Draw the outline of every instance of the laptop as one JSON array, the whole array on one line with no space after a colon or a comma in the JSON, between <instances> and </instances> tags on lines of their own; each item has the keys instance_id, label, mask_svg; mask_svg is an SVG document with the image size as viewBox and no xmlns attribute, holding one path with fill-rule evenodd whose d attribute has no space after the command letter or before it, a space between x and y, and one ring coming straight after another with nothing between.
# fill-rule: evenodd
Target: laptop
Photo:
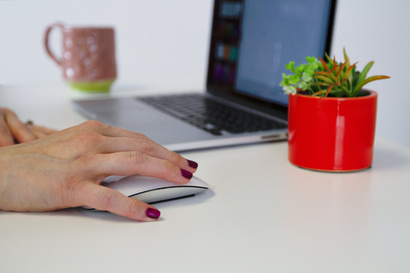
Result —
<instances>
[{"instance_id":1,"label":"laptop","mask_svg":"<svg viewBox=\"0 0 410 273\"><path fill-rule=\"evenodd\" d=\"M142 133L158 143L173 151L181 151L282 140L287 140L287 109L288 97L279 85L282 79L282 73L288 73L284 67L291 60L297 64L306 63L306 56L325 56L330 50L336 4L336 0L214 0L213 15L206 86L205 92L200 92L119 98L113 97L72 101L74 108L87 117L115 126Z\"/></svg>"}]
</instances>

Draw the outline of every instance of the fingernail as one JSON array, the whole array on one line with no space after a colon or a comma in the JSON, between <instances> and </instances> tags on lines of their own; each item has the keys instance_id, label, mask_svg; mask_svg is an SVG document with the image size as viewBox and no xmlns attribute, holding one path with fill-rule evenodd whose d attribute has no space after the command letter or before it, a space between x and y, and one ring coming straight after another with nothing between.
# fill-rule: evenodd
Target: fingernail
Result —
<instances>
[{"instance_id":1,"label":"fingernail","mask_svg":"<svg viewBox=\"0 0 410 273\"><path fill-rule=\"evenodd\" d=\"M198 163L194 161L190 160L187 160L188 162L189 167L197 169L195 168L198 168Z\"/></svg>"},{"instance_id":2,"label":"fingernail","mask_svg":"<svg viewBox=\"0 0 410 273\"><path fill-rule=\"evenodd\" d=\"M151 208L148 208L146 211L146 216L152 219L157 219L159 218L161 213L160 212L159 210Z\"/></svg>"},{"instance_id":3,"label":"fingernail","mask_svg":"<svg viewBox=\"0 0 410 273\"><path fill-rule=\"evenodd\" d=\"M190 172L186 170L182 169L181 168L181 173L184 178L191 179L193 176L194 175Z\"/></svg>"}]
</instances>

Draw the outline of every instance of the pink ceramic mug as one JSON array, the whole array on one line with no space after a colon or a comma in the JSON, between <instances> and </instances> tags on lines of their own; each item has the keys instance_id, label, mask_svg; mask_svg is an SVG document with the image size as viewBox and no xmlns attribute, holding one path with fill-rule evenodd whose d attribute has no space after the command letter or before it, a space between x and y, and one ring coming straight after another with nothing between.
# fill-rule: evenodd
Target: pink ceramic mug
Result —
<instances>
[{"instance_id":1,"label":"pink ceramic mug","mask_svg":"<svg viewBox=\"0 0 410 273\"><path fill-rule=\"evenodd\" d=\"M48 54L62 69L64 79L72 88L83 91L98 92L108 92L112 83L114 82L117 76L115 53L115 42L114 29L111 27L75 27L59 23L55 23L47 27L44 39L45 47ZM62 33L62 53L60 59L50 50L49 43L50 32L57 27Z\"/></svg>"}]
</instances>

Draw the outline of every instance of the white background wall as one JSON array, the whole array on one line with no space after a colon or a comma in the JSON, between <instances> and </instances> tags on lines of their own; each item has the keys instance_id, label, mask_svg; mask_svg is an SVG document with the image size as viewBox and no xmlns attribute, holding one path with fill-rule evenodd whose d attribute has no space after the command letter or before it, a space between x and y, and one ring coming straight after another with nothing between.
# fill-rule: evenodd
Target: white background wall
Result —
<instances>
[{"instance_id":1,"label":"white background wall","mask_svg":"<svg viewBox=\"0 0 410 273\"><path fill-rule=\"evenodd\" d=\"M46 55L43 45L43 34L47 25L56 21L60 21L76 25L89 25L102 24L115 26L116 30L118 70L119 76L115 88L126 86L176 86L180 84L187 86L204 87L205 80L212 6L212 0L67 0L0 0L0 84L52 84L61 82L61 74L54 63ZM408 104L410 97L410 89L408 85L410 57L410 17L407 13L410 9L410 0L339 0L333 48L336 58L342 58L342 50L345 45L352 61L359 61L359 69L372 60L376 61L369 75L383 74L390 75L392 79L371 83L367 87L379 93L377 130L376 134L410 147L410 108ZM52 46L57 52L60 45L59 35L56 31L52 37Z\"/></svg>"}]
</instances>

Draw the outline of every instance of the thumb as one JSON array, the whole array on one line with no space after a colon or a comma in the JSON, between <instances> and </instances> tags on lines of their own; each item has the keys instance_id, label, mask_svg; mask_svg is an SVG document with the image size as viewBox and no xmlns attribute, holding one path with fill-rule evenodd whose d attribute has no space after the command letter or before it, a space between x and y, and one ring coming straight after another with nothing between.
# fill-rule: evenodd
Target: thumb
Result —
<instances>
[{"instance_id":1,"label":"thumb","mask_svg":"<svg viewBox=\"0 0 410 273\"><path fill-rule=\"evenodd\" d=\"M79 202L85 206L86 206L100 210L107 211L138 221L152 221L157 220L160 216L160 211L153 207L143 202L126 196L115 190L90 182L84 182L81 187L77 187L77 197Z\"/></svg>"}]
</instances>

